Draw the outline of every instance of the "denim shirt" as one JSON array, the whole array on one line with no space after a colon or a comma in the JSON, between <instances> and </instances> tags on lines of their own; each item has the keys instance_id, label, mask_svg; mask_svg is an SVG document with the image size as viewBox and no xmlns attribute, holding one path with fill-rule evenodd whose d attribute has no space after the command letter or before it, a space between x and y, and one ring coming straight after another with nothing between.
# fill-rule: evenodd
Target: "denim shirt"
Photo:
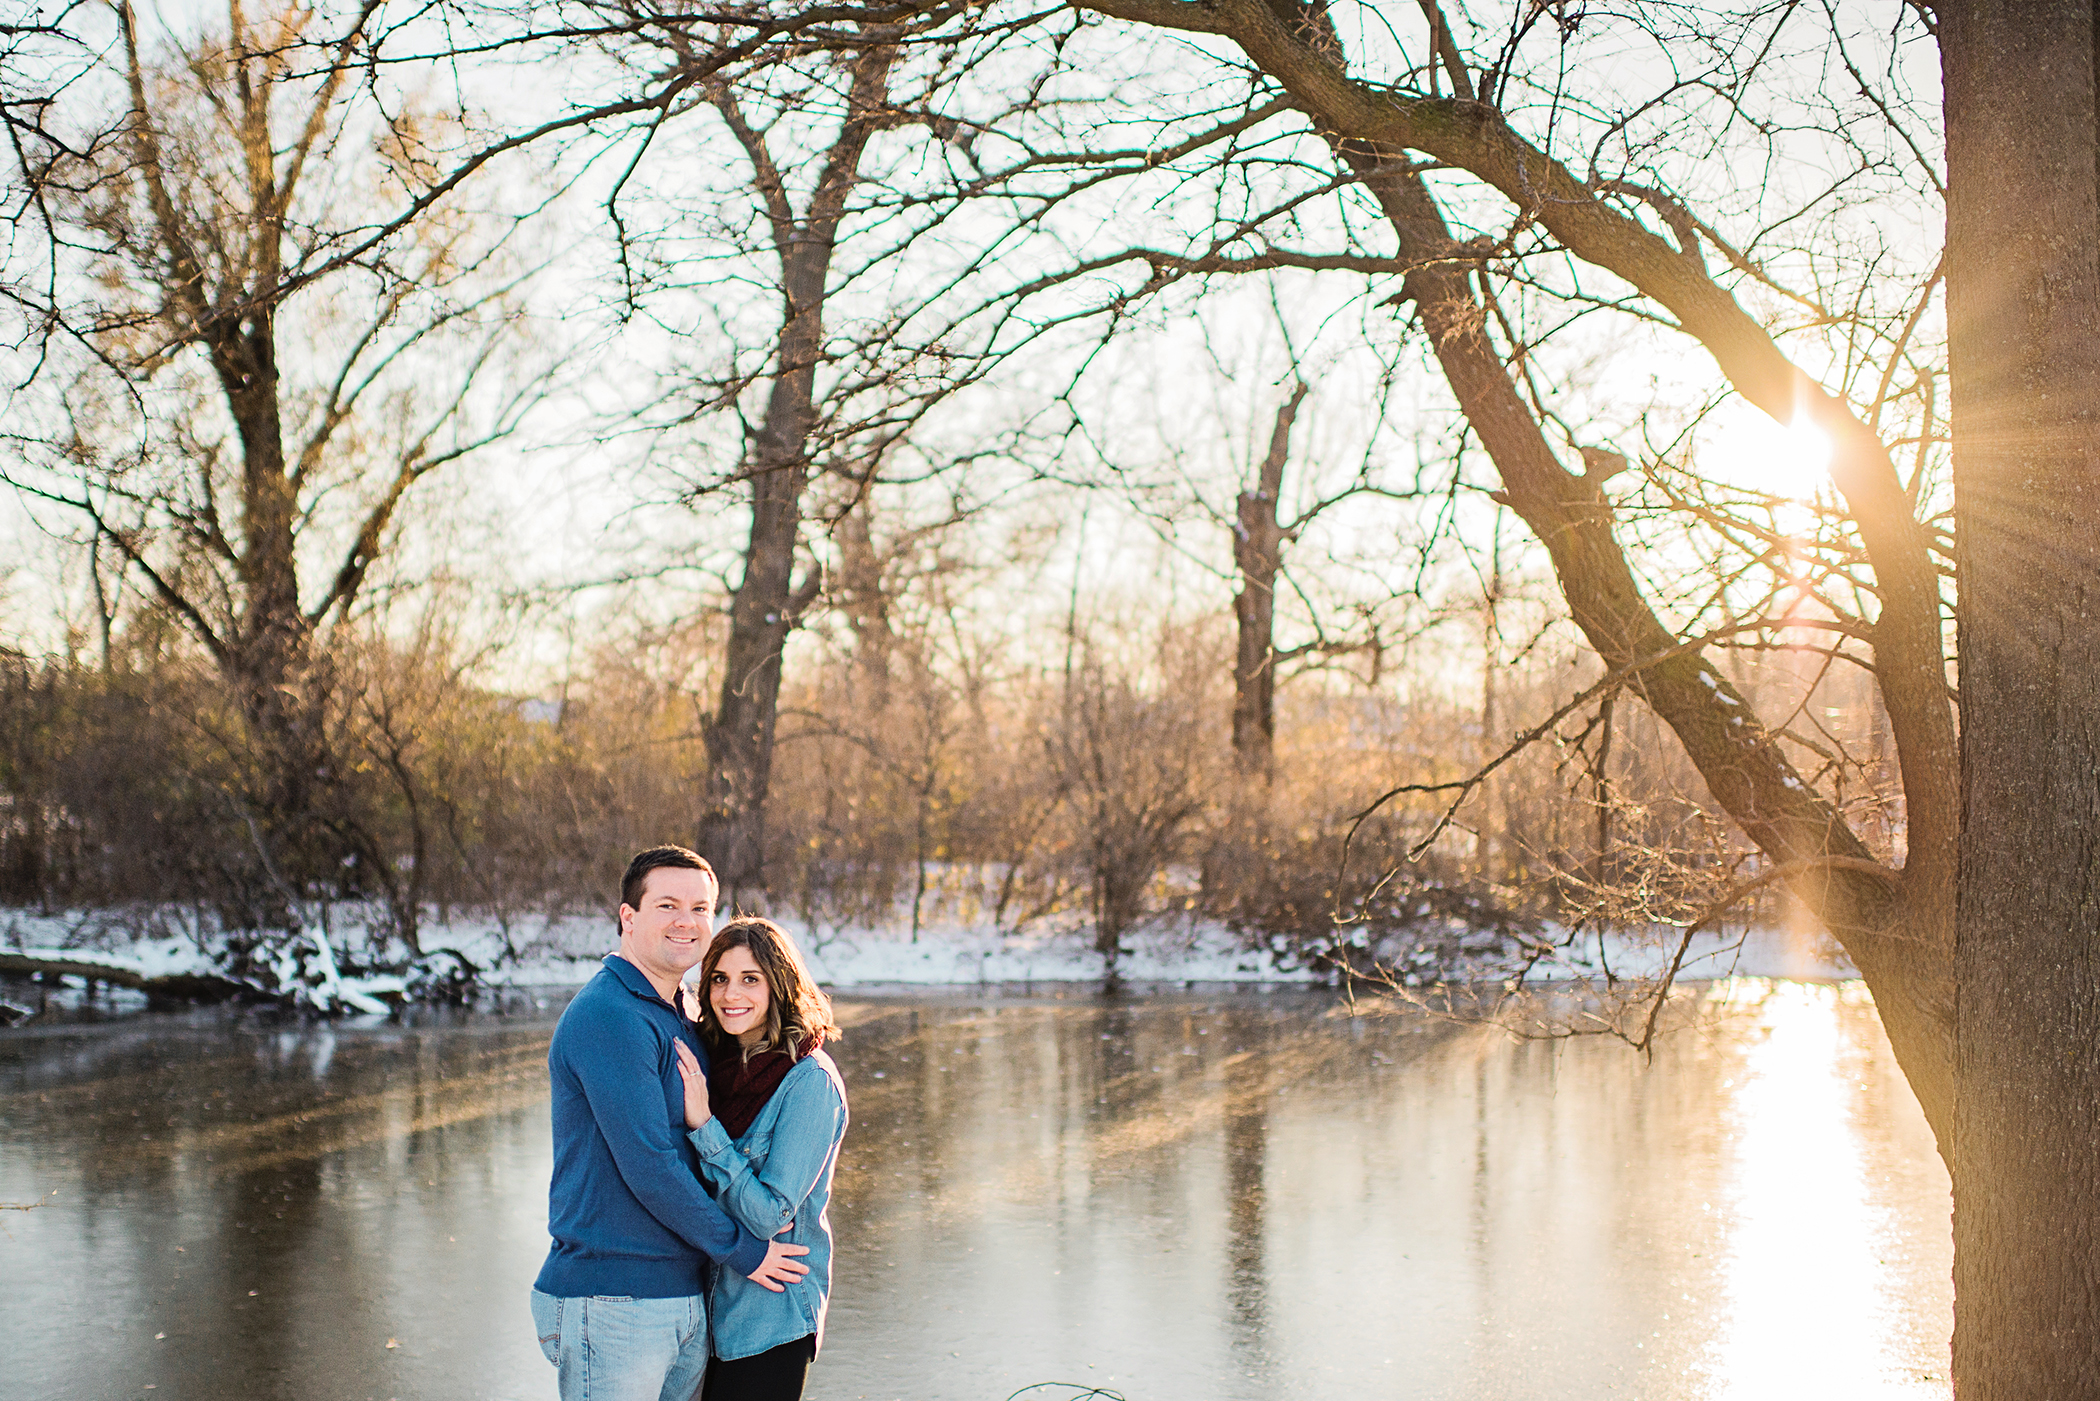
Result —
<instances>
[{"instance_id":1,"label":"denim shirt","mask_svg":"<svg viewBox=\"0 0 2100 1401\"><path fill-rule=\"evenodd\" d=\"M715 1117L687 1136L698 1153L702 1183L734 1220L759 1237L807 1246L808 1275L776 1294L732 1268L716 1268L708 1299L713 1354L726 1360L749 1357L809 1335L821 1343L831 1278L832 1237L827 1212L837 1158L848 1120L845 1092L834 1062L819 1048L797 1061L743 1135L733 1141Z\"/></svg>"}]
</instances>

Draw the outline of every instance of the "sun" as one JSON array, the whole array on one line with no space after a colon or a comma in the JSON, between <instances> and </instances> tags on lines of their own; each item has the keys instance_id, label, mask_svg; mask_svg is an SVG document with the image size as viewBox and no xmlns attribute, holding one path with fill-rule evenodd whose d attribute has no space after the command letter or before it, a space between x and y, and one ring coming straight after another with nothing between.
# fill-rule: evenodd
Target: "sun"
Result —
<instances>
[{"instance_id":1,"label":"sun","mask_svg":"<svg viewBox=\"0 0 2100 1401\"><path fill-rule=\"evenodd\" d=\"M1829 436L1805 417L1798 417L1783 427L1775 424L1774 442L1769 470L1773 494L1803 499L1812 497L1829 484L1833 445Z\"/></svg>"},{"instance_id":2,"label":"sun","mask_svg":"<svg viewBox=\"0 0 2100 1401\"><path fill-rule=\"evenodd\" d=\"M1745 490L1797 501L1808 501L1829 486L1833 447L1831 438L1804 415L1783 423L1745 406L1709 422L1695 460L1702 474Z\"/></svg>"}]
</instances>

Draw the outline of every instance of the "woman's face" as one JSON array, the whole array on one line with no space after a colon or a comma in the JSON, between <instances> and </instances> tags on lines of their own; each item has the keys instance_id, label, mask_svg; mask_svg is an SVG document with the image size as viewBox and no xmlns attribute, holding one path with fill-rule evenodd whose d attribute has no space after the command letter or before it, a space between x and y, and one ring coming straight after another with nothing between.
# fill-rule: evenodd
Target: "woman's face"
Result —
<instances>
[{"instance_id":1,"label":"woman's face","mask_svg":"<svg viewBox=\"0 0 2100 1401\"><path fill-rule=\"evenodd\" d=\"M770 990L765 977L749 948L740 945L727 950L715 967L708 990L709 1003L720 1027L745 1046L759 1044L765 1036L770 998Z\"/></svg>"}]
</instances>

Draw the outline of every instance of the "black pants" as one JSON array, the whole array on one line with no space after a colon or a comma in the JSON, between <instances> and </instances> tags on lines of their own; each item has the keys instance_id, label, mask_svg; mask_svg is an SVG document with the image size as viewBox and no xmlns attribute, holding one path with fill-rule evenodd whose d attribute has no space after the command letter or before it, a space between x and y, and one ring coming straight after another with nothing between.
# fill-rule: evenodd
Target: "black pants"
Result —
<instances>
[{"instance_id":1,"label":"black pants","mask_svg":"<svg viewBox=\"0 0 2100 1401\"><path fill-rule=\"evenodd\" d=\"M709 1359L700 1401L800 1401L807 1373L816 1351L816 1338L811 1334L750 1357L731 1360Z\"/></svg>"}]
</instances>

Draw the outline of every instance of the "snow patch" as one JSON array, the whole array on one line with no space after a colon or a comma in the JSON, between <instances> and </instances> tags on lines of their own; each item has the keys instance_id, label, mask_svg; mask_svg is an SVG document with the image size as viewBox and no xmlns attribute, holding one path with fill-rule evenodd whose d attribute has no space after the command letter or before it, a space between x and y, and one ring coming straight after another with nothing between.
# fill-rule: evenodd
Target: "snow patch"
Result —
<instances>
[{"instance_id":1,"label":"snow patch","mask_svg":"<svg viewBox=\"0 0 2100 1401\"><path fill-rule=\"evenodd\" d=\"M834 987L897 985L960 986L1005 983L1099 983L1105 963L1084 926L1033 928L1020 934L987 924L948 922L925 925L915 936L908 925L818 925L790 916L775 916L796 939L820 983ZM496 988L573 987L589 980L618 942L610 914L506 920L471 916L422 926L418 940L425 954L451 949L481 968L481 984ZM0 914L0 940L26 954L110 967L146 977L213 973L223 966L224 934L163 936L142 916L131 922L83 915ZM1282 966L1268 951L1249 951L1223 926L1179 923L1126 936L1116 971L1128 982L1303 984L1323 981L1310 970ZM352 1011L386 1010L385 998L401 994L405 980L391 975L358 977L344 973L342 964L373 936L356 918L340 918L330 940L313 930L287 944L272 966L280 987L309 989L298 1000Z\"/></svg>"},{"instance_id":2,"label":"snow patch","mask_svg":"<svg viewBox=\"0 0 2100 1401\"><path fill-rule=\"evenodd\" d=\"M1764 927L1746 930L1700 932L1689 941L1675 977L1682 982L1738 978L1772 978L1815 981L1840 981L1858 978L1858 972L1829 938L1813 932ZM1657 979L1667 972L1683 938L1680 929L1661 927L1650 930L1614 931L1601 938L1592 932L1532 970L1531 980L1542 982L1603 977L1607 967L1614 978Z\"/></svg>"}]
</instances>

